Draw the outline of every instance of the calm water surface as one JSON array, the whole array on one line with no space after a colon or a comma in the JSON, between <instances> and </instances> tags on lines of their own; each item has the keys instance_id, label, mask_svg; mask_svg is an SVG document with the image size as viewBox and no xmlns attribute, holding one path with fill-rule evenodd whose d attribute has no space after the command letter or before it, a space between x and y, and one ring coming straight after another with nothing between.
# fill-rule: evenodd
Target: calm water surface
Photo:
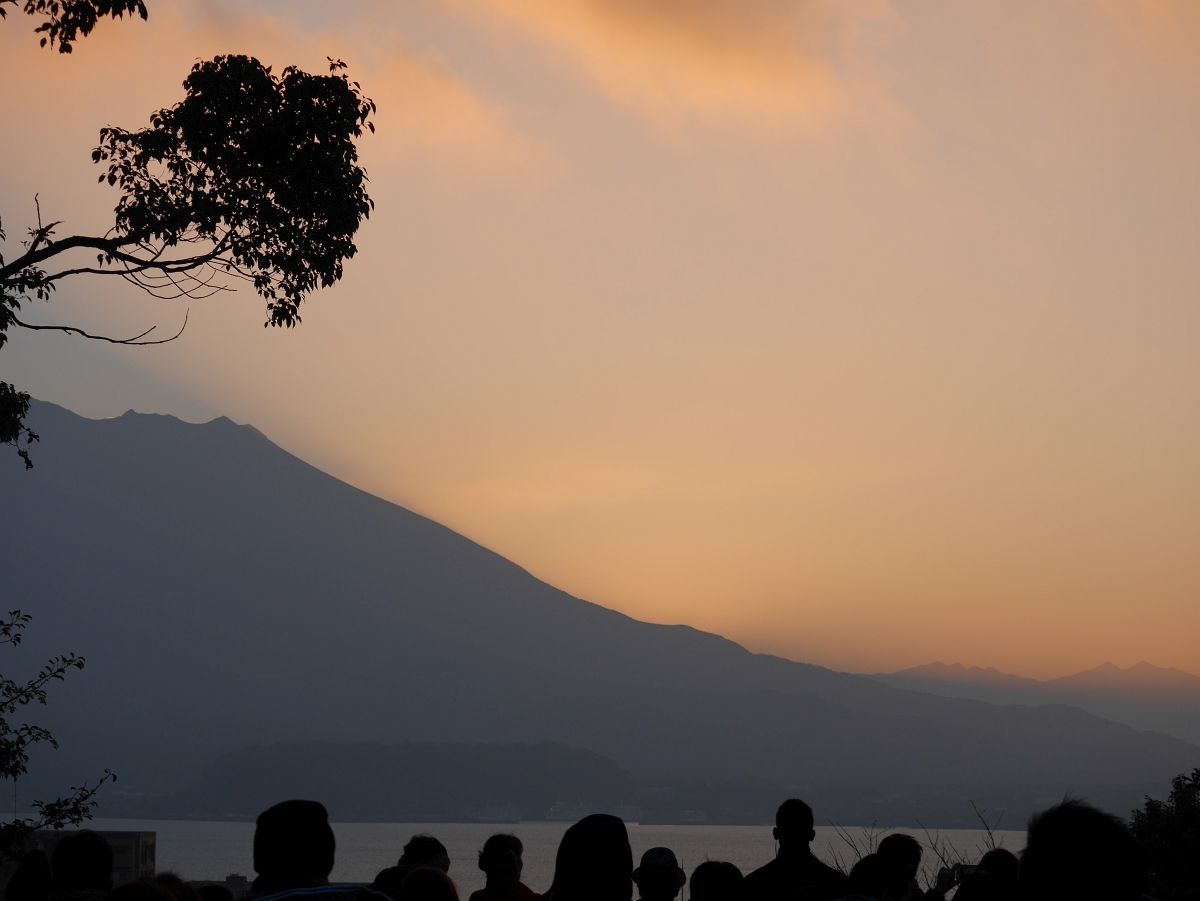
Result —
<instances>
[{"instance_id":1,"label":"calm water surface","mask_svg":"<svg viewBox=\"0 0 1200 901\"><path fill-rule=\"evenodd\" d=\"M497 831L515 832L525 845L523 881L536 891L544 891L551 882L557 845L569 823L526 822L515 825L410 823L333 823L337 844L336 865L330 881L371 882L378 870L395 864L402 847L414 833L427 832L437 836L447 847L452 860L450 872L462 897L483 886L484 874L477 869L476 854L487 837ZM159 872L170 870L187 879L221 879L234 872L253 877L252 854L253 823L108 819L96 818L90 826L96 829L156 831L157 835L157 860ZM770 826L645 826L634 824L628 827L636 863L646 849L661 845L673 849L688 874L706 859L729 860L746 873L770 860L775 852ZM942 830L934 835L946 852L951 845L967 861L977 859L986 845L983 832L972 830ZM830 827L818 827L812 851L831 864L837 857L853 862L854 850ZM995 832L996 841L1015 853L1024 846L1024 832ZM858 844L868 838L863 828L851 827L846 830ZM908 832L927 844L926 836L917 829L884 830Z\"/></svg>"}]
</instances>

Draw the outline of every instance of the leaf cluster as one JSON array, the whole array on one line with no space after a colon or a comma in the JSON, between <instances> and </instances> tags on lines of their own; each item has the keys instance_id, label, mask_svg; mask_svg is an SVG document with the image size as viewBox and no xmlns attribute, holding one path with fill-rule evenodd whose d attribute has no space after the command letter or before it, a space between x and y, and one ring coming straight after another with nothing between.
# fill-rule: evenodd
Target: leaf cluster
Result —
<instances>
[{"instance_id":1,"label":"leaf cluster","mask_svg":"<svg viewBox=\"0 0 1200 901\"><path fill-rule=\"evenodd\" d=\"M25 464L25 469L31 469L33 465L29 452L30 445L41 439L25 423L25 417L29 410L31 398L28 393L18 391L9 383L0 380L0 445L8 445L14 447ZM5 336L0 331L0 340Z\"/></svg>"},{"instance_id":2,"label":"leaf cluster","mask_svg":"<svg viewBox=\"0 0 1200 901\"><path fill-rule=\"evenodd\" d=\"M127 13L132 17L135 13L145 20L149 14L143 0L24 0L22 11L29 15L43 15L48 17L34 32L44 34L40 41L41 46L53 46L57 43L60 53L71 53L74 41L91 33L100 19L108 17L123 18ZM17 6L20 0L0 0L0 18L6 18L5 5Z\"/></svg>"},{"instance_id":3,"label":"leaf cluster","mask_svg":"<svg viewBox=\"0 0 1200 901\"><path fill-rule=\"evenodd\" d=\"M1188 774L1181 774L1172 780L1172 789L1166 802L1147 797L1143 808L1132 812L1130 828L1135 838L1147 850L1149 870L1149 893L1159 899L1177 898L1194 889L1200 888L1200 767Z\"/></svg>"},{"instance_id":4,"label":"leaf cluster","mask_svg":"<svg viewBox=\"0 0 1200 901\"><path fill-rule=\"evenodd\" d=\"M187 95L181 103L152 115L150 128L135 131L105 127L92 159L108 166L101 180L121 188L112 238L121 244L156 249L158 255L187 242L206 247L194 260L230 275L247 279L267 301L268 325L291 326L300 321L298 307L308 292L334 284L343 275L343 262L357 252L352 238L372 207L354 139L372 127L375 104L339 70L345 64L331 60L329 75L315 76L290 66L277 75L256 59L245 56L223 56L196 64L184 83ZM107 254L107 259L121 261L121 254Z\"/></svg>"}]
</instances>

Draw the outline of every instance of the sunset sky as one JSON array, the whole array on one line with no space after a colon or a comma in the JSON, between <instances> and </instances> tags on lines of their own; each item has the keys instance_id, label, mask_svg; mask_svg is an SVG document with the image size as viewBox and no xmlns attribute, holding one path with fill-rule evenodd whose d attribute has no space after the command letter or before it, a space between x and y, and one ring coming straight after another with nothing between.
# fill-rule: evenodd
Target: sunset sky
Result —
<instances>
[{"instance_id":1,"label":"sunset sky","mask_svg":"<svg viewBox=\"0 0 1200 901\"><path fill-rule=\"evenodd\" d=\"M10 258L34 215L34 195L63 232L104 232L117 197L89 160L102 125L144 126L151 111L182 99L181 82L195 59L236 52L317 71L339 56L378 104L377 133L360 145L377 206L341 285L312 296L297 330L263 329L264 304L250 291L193 304L182 339L160 348L111 348L64 336L18 334L0 354L0 378L90 417L162 411L196 422L227 414L327 472L446 524L573 594L652 622L687 623L790 658L868 673L943 660L1050 678L1109 661L1200 669L1200 3L1145 0L418 0L362 2L148 0L150 21L103 22L69 57L38 48L33 21L13 10L0 25L0 205ZM115 333L179 327L187 303L150 301L117 282L73 282L28 318Z\"/></svg>"}]
</instances>

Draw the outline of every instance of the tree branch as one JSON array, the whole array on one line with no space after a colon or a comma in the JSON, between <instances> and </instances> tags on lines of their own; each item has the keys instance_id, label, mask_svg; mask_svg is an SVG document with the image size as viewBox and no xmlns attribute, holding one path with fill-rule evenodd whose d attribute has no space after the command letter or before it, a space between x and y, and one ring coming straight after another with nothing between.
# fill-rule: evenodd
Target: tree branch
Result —
<instances>
[{"instance_id":1,"label":"tree branch","mask_svg":"<svg viewBox=\"0 0 1200 901\"><path fill-rule=\"evenodd\" d=\"M185 318L180 330L170 338L146 341L140 340L155 330L158 326L153 326L138 335L124 339L117 339L101 335L92 335L76 327L66 326L32 325L22 321L14 315L11 320L17 325L28 330L56 330L79 335L88 339L104 341L115 345L140 346L158 345L171 342L180 337L186 328L190 309L185 312Z\"/></svg>"}]
</instances>

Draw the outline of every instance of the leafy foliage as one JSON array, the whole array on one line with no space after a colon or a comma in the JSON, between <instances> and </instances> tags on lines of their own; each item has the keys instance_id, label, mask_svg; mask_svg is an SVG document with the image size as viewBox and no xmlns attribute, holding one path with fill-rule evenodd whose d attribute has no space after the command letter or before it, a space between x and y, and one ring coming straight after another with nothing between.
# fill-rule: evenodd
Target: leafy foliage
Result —
<instances>
[{"instance_id":1,"label":"leafy foliage","mask_svg":"<svg viewBox=\"0 0 1200 901\"><path fill-rule=\"evenodd\" d=\"M61 53L71 53L74 41L91 33L99 20L106 17L121 18L127 13L132 17L135 13L145 20L149 14L143 0L24 0L23 11L29 15L43 15L49 17L34 32L44 34L40 42L41 46L57 44ZM5 5L17 6L20 0L0 0L0 18L6 17Z\"/></svg>"},{"instance_id":2,"label":"leafy foliage","mask_svg":"<svg viewBox=\"0 0 1200 901\"><path fill-rule=\"evenodd\" d=\"M26 469L33 468L29 453L29 445L33 442L40 440L38 435L25 425L24 420L30 406L30 397L28 393L19 392L9 383L0 381L0 444L10 445L16 448L18 454L24 461Z\"/></svg>"},{"instance_id":3,"label":"leafy foliage","mask_svg":"<svg viewBox=\"0 0 1200 901\"><path fill-rule=\"evenodd\" d=\"M50 659L33 679L21 682L0 676L0 777L13 780L27 773L30 746L44 742L57 750L58 744L50 732L42 727L29 724L14 725L8 721L19 709L33 703L45 705L47 701L47 685L53 681L62 681L70 670L83 670L85 659L70 653ZM90 819L97 792L106 782L115 781L115 776L107 771L94 786L71 787L69 795L49 802L35 801L31 805L38 815L0 824L0 860L14 860L20 856L27 838L34 830L47 828L60 829ZM0 644L18 645L32 616L16 610L8 612L6 620L0 620Z\"/></svg>"},{"instance_id":4,"label":"leafy foliage","mask_svg":"<svg viewBox=\"0 0 1200 901\"><path fill-rule=\"evenodd\" d=\"M1132 812L1130 827L1134 836L1149 853L1150 894L1161 899L1180 897L1191 890L1200 888L1200 767L1189 775L1181 774L1172 780L1172 789L1166 802L1147 798L1143 808Z\"/></svg>"},{"instance_id":5,"label":"leafy foliage","mask_svg":"<svg viewBox=\"0 0 1200 901\"><path fill-rule=\"evenodd\" d=\"M277 78L256 59L244 56L224 56L196 65L184 83L188 97L175 107L154 114L150 128L135 132L105 127L92 159L108 163L107 181L123 191L116 210L115 232L124 243L173 247L184 242L212 242L203 262L246 277L268 301L269 324L291 326L299 321L298 306L308 291L334 284L343 274L343 261L356 253L353 236L372 207L354 141L370 123L375 106L347 76L335 74L345 63L331 61L329 76L314 76L289 66Z\"/></svg>"}]
</instances>

